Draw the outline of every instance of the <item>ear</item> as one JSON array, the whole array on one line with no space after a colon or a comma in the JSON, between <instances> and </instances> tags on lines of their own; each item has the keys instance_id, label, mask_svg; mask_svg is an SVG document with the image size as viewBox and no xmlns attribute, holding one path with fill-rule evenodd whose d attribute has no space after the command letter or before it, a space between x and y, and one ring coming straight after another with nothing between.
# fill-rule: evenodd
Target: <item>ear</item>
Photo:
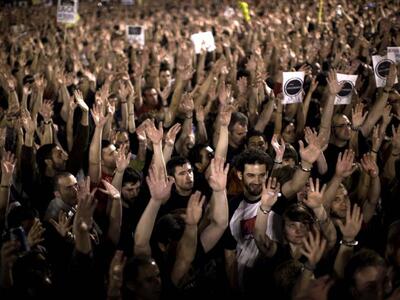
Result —
<instances>
[{"instance_id":1,"label":"ear","mask_svg":"<svg viewBox=\"0 0 400 300\"><path fill-rule=\"evenodd\" d=\"M59 191L54 191L54 194L56 198L61 198L61 195Z\"/></svg>"},{"instance_id":2,"label":"ear","mask_svg":"<svg viewBox=\"0 0 400 300\"><path fill-rule=\"evenodd\" d=\"M45 161L44 161L47 167L51 167L53 164L52 160L50 159L45 159Z\"/></svg>"},{"instance_id":3,"label":"ear","mask_svg":"<svg viewBox=\"0 0 400 300\"><path fill-rule=\"evenodd\" d=\"M198 162L197 161L194 165L198 171L201 167L201 164Z\"/></svg>"},{"instance_id":4,"label":"ear","mask_svg":"<svg viewBox=\"0 0 400 300\"><path fill-rule=\"evenodd\" d=\"M239 171L237 171L237 176L242 182L243 178L243 173Z\"/></svg>"}]
</instances>

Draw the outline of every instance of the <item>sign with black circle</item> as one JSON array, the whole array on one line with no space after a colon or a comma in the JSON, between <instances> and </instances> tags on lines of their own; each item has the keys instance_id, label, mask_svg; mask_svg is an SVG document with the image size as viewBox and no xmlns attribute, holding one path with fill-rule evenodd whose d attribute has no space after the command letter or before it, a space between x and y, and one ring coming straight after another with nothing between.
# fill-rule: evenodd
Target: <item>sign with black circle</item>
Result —
<instances>
[{"instance_id":1,"label":"sign with black circle","mask_svg":"<svg viewBox=\"0 0 400 300\"><path fill-rule=\"evenodd\" d=\"M351 81L347 81L347 80L345 81L340 81L339 84L343 84L342 88L337 95L339 97L344 98L342 97L347 97L351 95L354 87L354 85Z\"/></svg>"},{"instance_id":2,"label":"sign with black circle","mask_svg":"<svg viewBox=\"0 0 400 300\"><path fill-rule=\"evenodd\" d=\"M302 90L303 86L303 80L299 78L291 78L285 83L284 88L284 92L287 96L292 97L294 97L300 94Z\"/></svg>"},{"instance_id":3,"label":"sign with black circle","mask_svg":"<svg viewBox=\"0 0 400 300\"><path fill-rule=\"evenodd\" d=\"M376 64L375 69L375 73L379 78L384 79L386 78L389 73L390 66L393 62L391 60L387 59L383 59Z\"/></svg>"}]
</instances>

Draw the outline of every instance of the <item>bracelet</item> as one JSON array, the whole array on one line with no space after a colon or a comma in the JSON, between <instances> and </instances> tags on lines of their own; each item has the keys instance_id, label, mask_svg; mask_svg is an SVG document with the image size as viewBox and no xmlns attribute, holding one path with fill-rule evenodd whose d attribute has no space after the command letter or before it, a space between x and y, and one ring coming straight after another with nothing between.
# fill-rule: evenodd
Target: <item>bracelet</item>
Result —
<instances>
[{"instance_id":1,"label":"bracelet","mask_svg":"<svg viewBox=\"0 0 400 300\"><path fill-rule=\"evenodd\" d=\"M192 119L194 117L192 116L188 116L190 117L186 116L185 115L185 119Z\"/></svg>"},{"instance_id":2,"label":"bracelet","mask_svg":"<svg viewBox=\"0 0 400 300\"><path fill-rule=\"evenodd\" d=\"M266 210L261 207L261 204L259 207L260 211L264 214L267 214L271 212L271 208L270 210Z\"/></svg>"},{"instance_id":3,"label":"bracelet","mask_svg":"<svg viewBox=\"0 0 400 300\"><path fill-rule=\"evenodd\" d=\"M121 104L126 104L128 102L126 101L120 101Z\"/></svg>"},{"instance_id":4,"label":"bracelet","mask_svg":"<svg viewBox=\"0 0 400 300\"><path fill-rule=\"evenodd\" d=\"M49 121L44 121L44 124L47 125L51 124L51 120Z\"/></svg>"},{"instance_id":5,"label":"bracelet","mask_svg":"<svg viewBox=\"0 0 400 300\"><path fill-rule=\"evenodd\" d=\"M390 93L391 89L391 87L388 91L385 87L383 90L384 93Z\"/></svg>"},{"instance_id":6,"label":"bracelet","mask_svg":"<svg viewBox=\"0 0 400 300\"><path fill-rule=\"evenodd\" d=\"M280 164L278 165L282 164L282 161L279 162L274 160L274 164Z\"/></svg>"},{"instance_id":7,"label":"bracelet","mask_svg":"<svg viewBox=\"0 0 400 300\"><path fill-rule=\"evenodd\" d=\"M340 242L340 245L343 245L349 247L353 247L358 245L358 241L354 240L351 241L347 241L342 239Z\"/></svg>"},{"instance_id":8,"label":"bracelet","mask_svg":"<svg viewBox=\"0 0 400 300\"><path fill-rule=\"evenodd\" d=\"M371 152L372 152L376 154L379 152L377 151L376 151L372 149L371 148Z\"/></svg>"},{"instance_id":9,"label":"bracelet","mask_svg":"<svg viewBox=\"0 0 400 300\"><path fill-rule=\"evenodd\" d=\"M400 155L400 152L396 154L392 153L390 154L395 157L396 157Z\"/></svg>"},{"instance_id":10,"label":"bracelet","mask_svg":"<svg viewBox=\"0 0 400 300\"><path fill-rule=\"evenodd\" d=\"M354 131L359 131L360 127L355 127L351 126L351 130Z\"/></svg>"},{"instance_id":11,"label":"bracelet","mask_svg":"<svg viewBox=\"0 0 400 300\"><path fill-rule=\"evenodd\" d=\"M303 167L301 163L299 164L300 166L302 171L307 172L311 172L312 168L310 168L308 169Z\"/></svg>"}]
</instances>

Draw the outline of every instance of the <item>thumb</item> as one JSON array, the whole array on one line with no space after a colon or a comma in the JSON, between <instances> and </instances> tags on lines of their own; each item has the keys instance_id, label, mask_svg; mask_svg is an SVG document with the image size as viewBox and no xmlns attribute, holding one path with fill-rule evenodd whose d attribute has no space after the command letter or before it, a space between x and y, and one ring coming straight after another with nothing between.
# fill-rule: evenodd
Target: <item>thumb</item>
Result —
<instances>
[{"instance_id":1,"label":"thumb","mask_svg":"<svg viewBox=\"0 0 400 300\"><path fill-rule=\"evenodd\" d=\"M302 140L299 140L300 151L304 150L304 144Z\"/></svg>"}]
</instances>

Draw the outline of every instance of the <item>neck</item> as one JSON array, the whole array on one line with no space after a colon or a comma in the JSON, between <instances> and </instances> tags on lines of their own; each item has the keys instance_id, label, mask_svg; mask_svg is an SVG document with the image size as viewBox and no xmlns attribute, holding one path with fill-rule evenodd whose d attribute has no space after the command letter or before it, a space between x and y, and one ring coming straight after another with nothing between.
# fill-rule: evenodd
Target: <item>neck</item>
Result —
<instances>
[{"instance_id":1,"label":"neck","mask_svg":"<svg viewBox=\"0 0 400 300\"><path fill-rule=\"evenodd\" d=\"M249 200L255 202L260 200L260 196L262 195L255 195L249 194L247 190L244 190L244 196Z\"/></svg>"},{"instance_id":2,"label":"neck","mask_svg":"<svg viewBox=\"0 0 400 300\"><path fill-rule=\"evenodd\" d=\"M348 141L346 140L336 139L336 137L333 141L333 144L338 147L343 147L347 145L348 143Z\"/></svg>"},{"instance_id":3,"label":"neck","mask_svg":"<svg viewBox=\"0 0 400 300\"><path fill-rule=\"evenodd\" d=\"M191 195L192 191L193 190L185 190L178 187L176 187L176 191L179 195L183 196L187 196Z\"/></svg>"},{"instance_id":4,"label":"neck","mask_svg":"<svg viewBox=\"0 0 400 300\"><path fill-rule=\"evenodd\" d=\"M112 169L107 167L103 165L102 166L102 172L107 175L111 175L110 176L114 174L115 168Z\"/></svg>"},{"instance_id":5,"label":"neck","mask_svg":"<svg viewBox=\"0 0 400 300\"><path fill-rule=\"evenodd\" d=\"M290 243L289 244L290 248L292 257L295 259L299 259L301 257L301 253L300 251L302 247L302 245L298 245Z\"/></svg>"},{"instance_id":6,"label":"neck","mask_svg":"<svg viewBox=\"0 0 400 300\"><path fill-rule=\"evenodd\" d=\"M56 175L56 171L52 168L46 168L45 172L45 176L50 177L54 177Z\"/></svg>"},{"instance_id":7,"label":"neck","mask_svg":"<svg viewBox=\"0 0 400 300\"><path fill-rule=\"evenodd\" d=\"M231 146L231 147L236 149L239 148L240 145L237 144L232 142L233 141L229 141L229 146Z\"/></svg>"}]
</instances>

